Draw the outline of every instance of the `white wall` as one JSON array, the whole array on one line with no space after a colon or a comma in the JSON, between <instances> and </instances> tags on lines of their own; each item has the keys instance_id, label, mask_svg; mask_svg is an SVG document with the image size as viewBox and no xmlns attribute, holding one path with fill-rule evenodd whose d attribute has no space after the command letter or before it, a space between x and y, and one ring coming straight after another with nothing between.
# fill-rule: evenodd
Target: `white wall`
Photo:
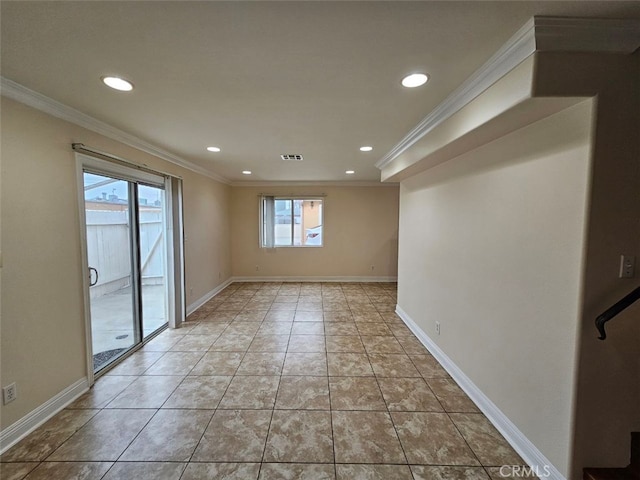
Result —
<instances>
[{"instance_id":1,"label":"white wall","mask_svg":"<svg viewBox=\"0 0 640 480\"><path fill-rule=\"evenodd\" d=\"M370 186L331 186L314 185L306 186L233 187L231 206L232 256L233 276L238 277L373 277L396 278L397 271L398 201L399 189L397 185ZM263 249L259 245L259 194L284 195L315 195L326 194L323 200L323 247Z\"/></svg>"},{"instance_id":2,"label":"white wall","mask_svg":"<svg viewBox=\"0 0 640 480\"><path fill-rule=\"evenodd\" d=\"M16 381L19 395L17 400L0 408L2 430L25 417L64 389L87 376L82 285L82 270L75 155L71 148L71 142L79 142L153 168L183 177L186 282L194 291L186 300L191 303L227 280L231 273L229 225L229 207L230 187L77 126L2 97L2 174L1 178L2 252L3 257L1 303L2 333L0 351L0 379L2 386Z\"/></svg>"},{"instance_id":3,"label":"white wall","mask_svg":"<svg viewBox=\"0 0 640 480\"><path fill-rule=\"evenodd\" d=\"M402 182L400 195L399 280L398 304L420 327L564 475L568 473L572 436L572 408L576 362L576 335L580 313L580 297L589 173L591 102L587 101ZM441 323L441 335L435 335L435 321Z\"/></svg>"}]
</instances>

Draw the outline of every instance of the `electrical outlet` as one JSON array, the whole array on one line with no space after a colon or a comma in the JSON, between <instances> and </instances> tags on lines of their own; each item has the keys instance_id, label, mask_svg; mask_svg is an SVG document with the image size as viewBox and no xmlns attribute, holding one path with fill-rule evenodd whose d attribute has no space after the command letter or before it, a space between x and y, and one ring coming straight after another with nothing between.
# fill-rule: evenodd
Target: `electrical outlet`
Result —
<instances>
[{"instance_id":1,"label":"electrical outlet","mask_svg":"<svg viewBox=\"0 0 640 480\"><path fill-rule=\"evenodd\" d=\"M17 399L17 391L16 384L15 382L11 384L4 387L3 388L3 402L5 405Z\"/></svg>"},{"instance_id":2,"label":"electrical outlet","mask_svg":"<svg viewBox=\"0 0 640 480\"><path fill-rule=\"evenodd\" d=\"M439 335L440 335L441 331L440 326L440 322L435 321L437 322L435 322L435 326L436 334Z\"/></svg>"},{"instance_id":3,"label":"electrical outlet","mask_svg":"<svg viewBox=\"0 0 640 480\"><path fill-rule=\"evenodd\" d=\"M375 265L371 265L371 267L370 267L372 271L375 269Z\"/></svg>"}]
</instances>

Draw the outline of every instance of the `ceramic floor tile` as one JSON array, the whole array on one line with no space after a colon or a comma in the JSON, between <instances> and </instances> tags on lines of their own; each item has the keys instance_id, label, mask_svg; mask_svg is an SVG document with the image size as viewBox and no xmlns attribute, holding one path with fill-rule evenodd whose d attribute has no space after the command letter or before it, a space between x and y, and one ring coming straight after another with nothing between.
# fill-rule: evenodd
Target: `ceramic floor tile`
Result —
<instances>
[{"instance_id":1,"label":"ceramic floor tile","mask_svg":"<svg viewBox=\"0 0 640 480\"><path fill-rule=\"evenodd\" d=\"M392 336L392 333L385 323L364 322L356 323L360 335L369 336Z\"/></svg>"},{"instance_id":2,"label":"ceramic floor tile","mask_svg":"<svg viewBox=\"0 0 640 480\"><path fill-rule=\"evenodd\" d=\"M347 310L342 310L340 311L325 311L323 315L325 322L336 323L353 323L354 321L352 314Z\"/></svg>"},{"instance_id":3,"label":"ceramic floor tile","mask_svg":"<svg viewBox=\"0 0 640 480\"><path fill-rule=\"evenodd\" d=\"M276 303L274 302L271 307L269 311L270 312L290 312L295 313L296 307L297 307L297 303Z\"/></svg>"},{"instance_id":4,"label":"ceramic floor tile","mask_svg":"<svg viewBox=\"0 0 640 480\"><path fill-rule=\"evenodd\" d=\"M255 336L247 352L286 352L289 342L289 334L279 335L264 335L260 334ZM281 322L273 322L265 325L269 326L274 325L279 325Z\"/></svg>"},{"instance_id":5,"label":"ceramic floor tile","mask_svg":"<svg viewBox=\"0 0 640 480\"><path fill-rule=\"evenodd\" d=\"M279 463L263 463L260 470L259 480L335 480L334 464L311 464Z\"/></svg>"},{"instance_id":6,"label":"ceramic floor tile","mask_svg":"<svg viewBox=\"0 0 640 480\"><path fill-rule=\"evenodd\" d=\"M162 352L167 351L175 345L184 335L179 335L167 336L163 334L166 332L163 332L146 344L141 351L145 351L146 352L151 351Z\"/></svg>"},{"instance_id":7,"label":"ceramic floor tile","mask_svg":"<svg viewBox=\"0 0 640 480\"><path fill-rule=\"evenodd\" d=\"M272 410L217 410L207 428L192 458L196 462L261 462L272 413Z\"/></svg>"},{"instance_id":8,"label":"ceramic floor tile","mask_svg":"<svg viewBox=\"0 0 640 480\"><path fill-rule=\"evenodd\" d=\"M410 468L406 465L360 465L346 464L344 465L336 465L337 480L413 480Z\"/></svg>"},{"instance_id":9,"label":"ceramic floor tile","mask_svg":"<svg viewBox=\"0 0 640 480\"><path fill-rule=\"evenodd\" d=\"M146 480L179 480L185 468L186 464L182 463L156 462L118 462L113 465L107 474L102 480L121 480L125 479Z\"/></svg>"},{"instance_id":10,"label":"ceramic floor tile","mask_svg":"<svg viewBox=\"0 0 640 480\"><path fill-rule=\"evenodd\" d=\"M338 336L326 336L326 351L334 353L365 353L365 350L359 336L355 335L342 335Z\"/></svg>"},{"instance_id":11,"label":"ceramic floor tile","mask_svg":"<svg viewBox=\"0 0 640 480\"><path fill-rule=\"evenodd\" d=\"M229 375L234 375L245 353L237 352L217 352L211 351L206 353L191 371L189 375L220 375L224 376Z\"/></svg>"},{"instance_id":12,"label":"ceramic floor tile","mask_svg":"<svg viewBox=\"0 0 640 480\"><path fill-rule=\"evenodd\" d=\"M213 414L213 410L173 410L167 409L159 411L144 428L119 459L123 461L148 461L188 462Z\"/></svg>"},{"instance_id":13,"label":"ceramic floor tile","mask_svg":"<svg viewBox=\"0 0 640 480\"><path fill-rule=\"evenodd\" d=\"M293 322L264 322L261 326L256 335L256 336L271 335L284 335L288 336L292 330Z\"/></svg>"},{"instance_id":14,"label":"ceramic floor tile","mask_svg":"<svg viewBox=\"0 0 640 480\"><path fill-rule=\"evenodd\" d=\"M64 410L58 414L28 435L0 457L2 462L26 462L43 460L88 422L100 411L96 410Z\"/></svg>"},{"instance_id":15,"label":"ceramic floor tile","mask_svg":"<svg viewBox=\"0 0 640 480\"><path fill-rule=\"evenodd\" d=\"M449 465L463 465L468 466L480 464L446 413L415 413L391 412L392 417L401 442L410 464Z\"/></svg>"},{"instance_id":16,"label":"ceramic floor tile","mask_svg":"<svg viewBox=\"0 0 640 480\"><path fill-rule=\"evenodd\" d=\"M52 454L47 460L54 461L115 461L147 423L157 411L152 409L132 409L120 410L115 409L111 410L103 410L99 413Z\"/></svg>"},{"instance_id":17,"label":"ceramic floor tile","mask_svg":"<svg viewBox=\"0 0 640 480\"><path fill-rule=\"evenodd\" d=\"M465 395L453 395L451 396L442 396L438 397L439 402L441 403L445 411L451 413L481 413L477 407L470 398Z\"/></svg>"},{"instance_id":18,"label":"ceramic floor tile","mask_svg":"<svg viewBox=\"0 0 640 480\"><path fill-rule=\"evenodd\" d=\"M287 353L283 370L283 375L327 375L327 363L326 354L322 353Z\"/></svg>"},{"instance_id":19,"label":"ceramic floor tile","mask_svg":"<svg viewBox=\"0 0 640 480\"><path fill-rule=\"evenodd\" d=\"M295 322L291 331L291 335L324 335L324 323L320 321L316 322Z\"/></svg>"},{"instance_id":20,"label":"ceramic floor tile","mask_svg":"<svg viewBox=\"0 0 640 480\"><path fill-rule=\"evenodd\" d=\"M105 408L160 408L184 378L183 376L140 376L113 400Z\"/></svg>"},{"instance_id":21,"label":"ceramic floor tile","mask_svg":"<svg viewBox=\"0 0 640 480\"><path fill-rule=\"evenodd\" d=\"M182 382L175 390L161 408L196 409L216 409L232 378L231 376L191 376L185 378Z\"/></svg>"},{"instance_id":22,"label":"ceramic floor tile","mask_svg":"<svg viewBox=\"0 0 640 480\"><path fill-rule=\"evenodd\" d=\"M388 413L378 412L360 412L332 411L335 452L336 463L392 463L405 464L406 460L390 417Z\"/></svg>"},{"instance_id":23,"label":"ceramic floor tile","mask_svg":"<svg viewBox=\"0 0 640 480\"><path fill-rule=\"evenodd\" d=\"M170 351L165 354L148 369L144 373L144 375L187 375L203 356L204 352L174 352Z\"/></svg>"},{"instance_id":24,"label":"ceramic floor tile","mask_svg":"<svg viewBox=\"0 0 640 480\"><path fill-rule=\"evenodd\" d=\"M378 378L378 382L389 411L407 411L442 412L443 408L422 378Z\"/></svg>"},{"instance_id":25,"label":"ceramic floor tile","mask_svg":"<svg viewBox=\"0 0 640 480\"><path fill-rule=\"evenodd\" d=\"M91 389L67 407L68 409L87 408L101 408L114 398L133 382L138 377L134 376L113 376L105 375L97 380Z\"/></svg>"},{"instance_id":26,"label":"ceramic floor tile","mask_svg":"<svg viewBox=\"0 0 640 480\"><path fill-rule=\"evenodd\" d=\"M380 323L384 321L381 316L374 308L374 311L364 312L360 311L360 312L353 313L353 318L356 323L371 323L369 322Z\"/></svg>"},{"instance_id":27,"label":"ceramic floor tile","mask_svg":"<svg viewBox=\"0 0 640 480\"><path fill-rule=\"evenodd\" d=\"M447 373L433 356L429 355L414 355L410 354L410 358L420 373L425 378L444 378L449 377Z\"/></svg>"},{"instance_id":28,"label":"ceramic floor tile","mask_svg":"<svg viewBox=\"0 0 640 480\"><path fill-rule=\"evenodd\" d=\"M276 409L295 409L326 410L330 410L329 391L327 377L295 376L285 376L281 378L276 401Z\"/></svg>"},{"instance_id":29,"label":"ceramic floor tile","mask_svg":"<svg viewBox=\"0 0 640 480\"><path fill-rule=\"evenodd\" d=\"M379 386L375 378L371 377L330 377L329 382L331 405L331 410L379 410L386 411L386 405L381 394Z\"/></svg>"},{"instance_id":30,"label":"ceramic floor tile","mask_svg":"<svg viewBox=\"0 0 640 480\"><path fill-rule=\"evenodd\" d=\"M415 480L490 480L483 468L479 467L463 467L441 466L431 466L413 465L411 468Z\"/></svg>"},{"instance_id":31,"label":"ceramic floor tile","mask_svg":"<svg viewBox=\"0 0 640 480\"><path fill-rule=\"evenodd\" d=\"M417 340L414 335L412 331L405 325L401 321L397 322L388 322L384 321L389 327L393 334L399 340L403 338L409 338ZM421 344L419 345L424 349L419 352L421 353L428 353L425 347Z\"/></svg>"},{"instance_id":32,"label":"ceramic floor tile","mask_svg":"<svg viewBox=\"0 0 640 480\"><path fill-rule=\"evenodd\" d=\"M300 462L323 463L334 463L331 418L331 413L322 411L278 411L274 411L264 454L264 462Z\"/></svg>"},{"instance_id":33,"label":"ceramic floor tile","mask_svg":"<svg viewBox=\"0 0 640 480\"><path fill-rule=\"evenodd\" d=\"M322 314L323 309L323 305L321 301L319 302L298 302L296 309L296 312L317 312Z\"/></svg>"},{"instance_id":34,"label":"ceramic floor tile","mask_svg":"<svg viewBox=\"0 0 640 480\"><path fill-rule=\"evenodd\" d=\"M465 395L464 391L457 385L455 381L449 378L426 378L426 380L432 390L438 397L453 396Z\"/></svg>"},{"instance_id":35,"label":"ceramic floor tile","mask_svg":"<svg viewBox=\"0 0 640 480\"><path fill-rule=\"evenodd\" d=\"M213 335L209 334L205 335L193 335L189 334L184 337L175 344L169 351L182 352L190 352L207 351L219 336L220 335Z\"/></svg>"},{"instance_id":36,"label":"ceramic floor tile","mask_svg":"<svg viewBox=\"0 0 640 480\"><path fill-rule=\"evenodd\" d=\"M41 464L27 476L27 480L100 480L113 464L110 462L46 462Z\"/></svg>"},{"instance_id":37,"label":"ceramic floor tile","mask_svg":"<svg viewBox=\"0 0 640 480\"><path fill-rule=\"evenodd\" d=\"M270 310L265 317L264 322L293 322L295 313L293 310L289 311L276 311Z\"/></svg>"},{"instance_id":38,"label":"ceramic floor tile","mask_svg":"<svg viewBox=\"0 0 640 480\"><path fill-rule=\"evenodd\" d=\"M418 339L412 336L400 336L394 331L396 338L403 348L405 353L413 355L421 355L428 354L428 350L422 345Z\"/></svg>"},{"instance_id":39,"label":"ceramic floor tile","mask_svg":"<svg viewBox=\"0 0 640 480\"><path fill-rule=\"evenodd\" d=\"M36 468L39 464L39 462L24 462L22 463L0 463L0 479L5 480L21 480L29 473Z\"/></svg>"},{"instance_id":40,"label":"ceramic floor tile","mask_svg":"<svg viewBox=\"0 0 640 480\"><path fill-rule=\"evenodd\" d=\"M369 358L374 372L377 377L420 377L419 373L410 359L406 354L369 354Z\"/></svg>"},{"instance_id":41,"label":"ceramic floor tile","mask_svg":"<svg viewBox=\"0 0 640 480\"><path fill-rule=\"evenodd\" d=\"M190 463L187 467L181 479L182 480L256 480L260 469L260 463Z\"/></svg>"},{"instance_id":42,"label":"ceramic floor tile","mask_svg":"<svg viewBox=\"0 0 640 480\"><path fill-rule=\"evenodd\" d=\"M188 334L191 335L221 335L228 325L226 322L222 323L200 323L191 329Z\"/></svg>"},{"instance_id":43,"label":"ceramic floor tile","mask_svg":"<svg viewBox=\"0 0 640 480\"><path fill-rule=\"evenodd\" d=\"M255 335L261 326L261 322L240 322L234 321L225 330L224 335Z\"/></svg>"},{"instance_id":44,"label":"ceramic floor tile","mask_svg":"<svg viewBox=\"0 0 640 480\"><path fill-rule=\"evenodd\" d=\"M323 315L321 311L296 311L294 318L294 322L323 322Z\"/></svg>"},{"instance_id":45,"label":"ceramic floor tile","mask_svg":"<svg viewBox=\"0 0 640 480\"><path fill-rule=\"evenodd\" d=\"M118 365L107 372L101 379L106 379L107 377L114 376L140 375L164 355L164 352L158 352L139 350L124 360Z\"/></svg>"},{"instance_id":46,"label":"ceramic floor tile","mask_svg":"<svg viewBox=\"0 0 640 480\"><path fill-rule=\"evenodd\" d=\"M299 299L299 295L296 294L292 295L284 295L279 293L274 299L274 303L297 303Z\"/></svg>"},{"instance_id":47,"label":"ceramic floor tile","mask_svg":"<svg viewBox=\"0 0 640 480\"><path fill-rule=\"evenodd\" d=\"M245 352L249 347L255 335L239 334L229 334L225 331L213 344L210 348L209 351L230 352Z\"/></svg>"},{"instance_id":48,"label":"ceramic floor tile","mask_svg":"<svg viewBox=\"0 0 640 480\"><path fill-rule=\"evenodd\" d=\"M281 375L285 356L284 352L280 353L276 352L260 353L248 352L244 357L237 371L236 375Z\"/></svg>"},{"instance_id":49,"label":"ceramic floor tile","mask_svg":"<svg viewBox=\"0 0 640 480\"><path fill-rule=\"evenodd\" d=\"M268 307L264 309L248 310L240 312L235 318L234 321L247 322L262 322L264 319L268 311Z\"/></svg>"},{"instance_id":50,"label":"ceramic floor tile","mask_svg":"<svg viewBox=\"0 0 640 480\"><path fill-rule=\"evenodd\" d=\"M325 340L324 335L291 335L287 351L290 352L308 353L319 352L325 352Z\"/></svg>"},{"instance_id":51,"label":"ceramic floor tile","mask_svg":"<svg viewBox=\"0 0 640 480\"><path fill-rule=\"evenodd\" d=\"M356 324L351 322L325 322L324 327L326 336L341 336L345 335L350 336L359 336Z\"/></svg>"},{"instance_id":52,"label":"ceramic floor tile","mask_svg":"<svg viewBox=\"0 0 640 480\"><path fill-rule=\"evenodd\" d=\"M231 382L222 400L219 405L219 409L265 409L274 408L276 395L280 378L279 376L235 376Z\"/></svg>"},{"instance_id":53,"label":"ceramic floor tile","mask_svg":"<svg viewBox=\"0 0 640 480\"><path fill-rule=\"evenodd\" d=\"M379 353L391 353L404 354L403 348L393 336L361 336L362 341L368 354Z\"/></svg>"},{"instance_id":54,"label":"ceramic floor tile","mask_svg":"<svg viewBox=\"0 0 640 480\"><path fill-rule=\"evenodd\" d=\"M453 413L449 415L464 438L483 465L488 466L517 465L522 465L523 461L519 456L487 419L483 414L476 414Z\"/></svg>"},{"instance_id":55,"label":"ceramic floor tile","mask_svg":"<svg viewBox=\"0 0 640 480\"><path fill-rule=\"evenodd\" d=\"M344 311L349 310L349 305L346 300L342 301L327 301L323 300L323 312L340 311Z\"/></svg>"},{"instance_id":56,"label":"ceramic floor tile","mask_svg":"<svg viewBox=\"0 0 640 480\"><path fill-rule=\"evenodd\" d=\"M373 371L367 355L365 354L349 353L327 353L328 369L329 376L373 376Z\"/></svg>"}]
</instances>

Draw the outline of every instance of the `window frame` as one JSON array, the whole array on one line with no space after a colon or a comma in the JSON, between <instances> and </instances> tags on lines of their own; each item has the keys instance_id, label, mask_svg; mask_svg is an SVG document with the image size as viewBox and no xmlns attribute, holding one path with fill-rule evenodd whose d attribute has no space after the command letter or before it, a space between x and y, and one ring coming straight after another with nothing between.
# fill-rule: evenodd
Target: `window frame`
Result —
<instances>
[{"instance_id":1,"label":"window frame","mask_svg":"<svg viewBox=\"0 0 640 480\"><path fill-rule=\"evenodd\" d=\"M326 202L324 194L320 195L283 195L261 194L259 198L259 244L260 248L320 248L324 247L324 218L325 214L324 207ZM295 238L295 201L315 201L320 202L317 208L321 208L320 219L322 230L321 244L317 245L302 244L298 245L294 244ZM275 233L277 222L275 206L278 200L291 201L291 244L285 245L276 244ZM300 237L306 238L303 230ZM300 224L302 229L304 223L302 220Z\"/></svg>"}]
</instances>

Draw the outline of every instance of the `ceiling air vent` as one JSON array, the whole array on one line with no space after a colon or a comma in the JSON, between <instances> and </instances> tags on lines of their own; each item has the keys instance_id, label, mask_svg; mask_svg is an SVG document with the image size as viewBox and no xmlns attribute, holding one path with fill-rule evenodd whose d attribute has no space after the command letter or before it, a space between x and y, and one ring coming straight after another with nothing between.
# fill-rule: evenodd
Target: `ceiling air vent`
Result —
<instances>
[{"instance_id":1,"label":"ceiling air vent","mask_svg":"<svg viewBox=\"0 0 640 480\"><path fill-rule=\"evenodd\" d=\"M303 156L298 154L281 154L281 159L287 161L301 161L303 160Z\"/></svg>"}]
</instances>

